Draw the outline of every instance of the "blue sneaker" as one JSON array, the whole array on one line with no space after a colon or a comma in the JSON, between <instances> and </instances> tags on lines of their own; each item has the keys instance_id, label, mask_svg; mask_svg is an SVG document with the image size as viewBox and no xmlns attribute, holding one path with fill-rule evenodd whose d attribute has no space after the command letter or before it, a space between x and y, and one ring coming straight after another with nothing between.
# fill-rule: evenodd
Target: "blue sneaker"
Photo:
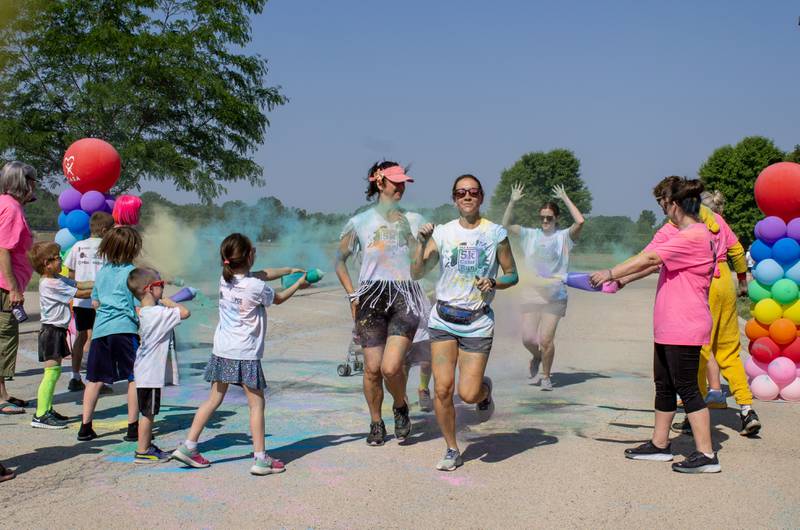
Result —
<instances>
[{"instance_id":1,"label":"blue sneaker","mask_svg":"<svg viewBox=\"0 0 800 530\"><path fill-rule=\"evenodd\" d=\"M142 453L135 451L134 464L159 463L168 461L172 457L171 453L162 450L152 443L146 452Z\"/></svg>"}]
</instances>

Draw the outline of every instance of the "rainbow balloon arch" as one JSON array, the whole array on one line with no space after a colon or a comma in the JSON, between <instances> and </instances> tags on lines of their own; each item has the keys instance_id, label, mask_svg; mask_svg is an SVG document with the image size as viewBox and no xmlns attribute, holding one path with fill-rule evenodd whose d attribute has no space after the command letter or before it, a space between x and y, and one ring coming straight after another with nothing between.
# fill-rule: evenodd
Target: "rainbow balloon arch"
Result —
<instances>
[{"instance_id":1,"label":"rainbow balloon arch","mask_svg":"<svg viewBox=\"0 0 800 530\"><path fill-rule=\"evenodd\" d=\"M769 166L760 173L755 184L755 198L760 209L766 216L755 225L756 239L750 248L751 258L757 263L753 269L753 279L748 286L748 294L753 304L751 308L752 319L746 323L745 332L750 341L749 350L751 355L744 364L752 393L758 400L774 400L780 398L787 401L800 401L800 293L800 163L781 162Z\"/></svg>"}]
</instances>

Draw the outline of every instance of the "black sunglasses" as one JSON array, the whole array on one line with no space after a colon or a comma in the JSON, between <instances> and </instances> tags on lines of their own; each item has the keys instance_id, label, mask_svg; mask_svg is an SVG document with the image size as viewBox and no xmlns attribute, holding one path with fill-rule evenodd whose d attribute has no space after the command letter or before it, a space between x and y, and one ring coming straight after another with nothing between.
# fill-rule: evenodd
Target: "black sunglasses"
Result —
<instances>
[{"instance_id":1,"label":"black sunglasses","mask_svg":"<svg viewBox=\"0 0 800 530\"><path fill-rule=\"evenodd\" d=\"M472 197L476 198L481 196L482 192L480 188L474 187L472 188L462 188L456 189L453 193L454 197L458 199L463 199L468 193Z\"/></svg>"}]
</instances>

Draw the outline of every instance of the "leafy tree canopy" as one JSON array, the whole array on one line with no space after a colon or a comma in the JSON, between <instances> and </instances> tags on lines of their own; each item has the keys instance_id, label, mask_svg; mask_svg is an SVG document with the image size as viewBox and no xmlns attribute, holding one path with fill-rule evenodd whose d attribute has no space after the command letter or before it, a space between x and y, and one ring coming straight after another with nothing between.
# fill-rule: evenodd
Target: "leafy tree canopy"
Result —
<instances>
[{"instance_id":1,"label":"leafy tree canopy","mask_svg":"<svg viewBox=\"0 0 800 530\"><path fill-rule=\"evenodd\" d=\"M556 149L548 152L533 152L525 154L511 167L503 171L491 201L490 216L499 221L510 197L511 187L518 182L524 185L524 196L516 205L514 219L515 224L530 226L538 224L538 214L540 206L546 201L555 200L550 192L554 185L563 185L570 198L584 215L591 211L592 197L580 175L580 162L569 149ZM560 207L568 219L569 215L562 203Z\"/></svg>"},{"instance_id":2,"label":"leafy tree canopy","mask_svg":"<svg viewBox=\"0 0 800 530\"><path fill-rule=\"evenodd\" d=\"M756 178L764 168L774 163L782 161L786 158L786 154L774 145L772 140L759 136L751 136L743 139L734 146L726 145L715 150L701 166L698 173L707 189L721 191L725 197L724 217L745 247L753 241L753 229L756 222L764 216L755 203L754 186Z\"/></svg>"},{"instance_id":3,"label":"leafy tree canopy","mask_svg":"<svg viewBox=\"0 0 800 530\"><path fill-rule=\"evenodd\" d=\"M244 180L254 185L262 184L262 168L250 158L255 149L263 143L269 122L264 113L287 101L277 87L266 86L267 63L262 57L235 52L251 40L250 14L261 12L267 0L3 0L0 7L0 157L20 159L35 166L51 185L61 179L61 160L66 147L82 137L99 137L113 144L122 156L123 170L115 191L136 187L142 178L174 182L177 189L195 191L205 202L224 192L224 182Z\"/></svg>"}]
</instances>

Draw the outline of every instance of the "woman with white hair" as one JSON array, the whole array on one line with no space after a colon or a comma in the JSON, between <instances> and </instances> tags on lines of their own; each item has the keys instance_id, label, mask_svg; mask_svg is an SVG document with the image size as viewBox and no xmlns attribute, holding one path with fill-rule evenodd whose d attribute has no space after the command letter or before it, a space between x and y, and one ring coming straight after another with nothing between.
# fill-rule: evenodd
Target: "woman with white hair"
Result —
<instances>
[{"instance_id":1,"label":"woman with white hair","mask_svg":"<svg viewBox=\"0 0 800 530\"><path fill-rule=\"evenodd\" d=\"M36 199L34 193L37 180L37 173L33 167L18 161L5 163L0 173L0 414L23 414L26 402L9 395L5 385L5 379L14 377L18 347L19 323L13 311L15 307L22 307L24 300L24 292L33 272L32 267L27 258L27 252L32 246L32 234L24 214L23 206Z\"/></svg>"}]
</instances>

